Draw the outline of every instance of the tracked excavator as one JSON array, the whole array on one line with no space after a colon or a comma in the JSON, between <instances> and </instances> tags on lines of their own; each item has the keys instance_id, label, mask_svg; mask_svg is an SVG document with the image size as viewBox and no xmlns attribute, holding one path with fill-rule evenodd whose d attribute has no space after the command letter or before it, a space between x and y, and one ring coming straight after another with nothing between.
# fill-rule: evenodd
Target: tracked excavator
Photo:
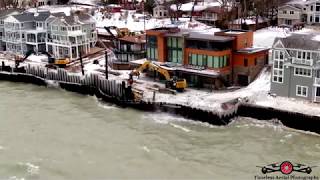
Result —
<instances>
[{"instance_id":1,"label":"tracked excavator","mask_svg":"<svg viewBox=\"0 0 320 180\"><path fill-rule=\"evenodd\" d=\"M133 70L129 75L129 83L131 82L132 84L133 80L133 76L139 76L140 74L140 72L142 72L145 70L151 70L156 71L163 75L165 77L166 81L166 88L174 89L180 92L184 91L184 90L187 86L187 84L186 79L180 79L175 76L171 77L168 71L162 67L153 63L149 61L147 61L138 68Z\"/></svg>"},{"instance_id":2,"label":"tracked excavator","mask_svg":"<svg viewBox=\"0 0 320 180\"><path fill-rule=\"evenodd\" d=\"M57 59L53 58L48 52L44 51L39 51L40 54L43 54L47 56L48 58L48 65L51 66L53 65L62 68L66 67L67 64L70 63L70 59L69 58ZM16 56L15 60L16 68L18 67L20 63L25 61L29 56L33 54L38 54L34 51L32 50L31 50L27 51L27 52L23 58Z\"/></svg>"}]
</instances>

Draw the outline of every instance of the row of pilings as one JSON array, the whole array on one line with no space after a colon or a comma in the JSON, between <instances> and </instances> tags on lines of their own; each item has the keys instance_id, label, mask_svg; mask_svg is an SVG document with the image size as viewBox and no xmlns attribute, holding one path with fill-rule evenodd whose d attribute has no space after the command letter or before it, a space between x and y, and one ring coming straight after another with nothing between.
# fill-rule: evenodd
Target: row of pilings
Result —
<instances>
[{"instance_id":1,"label":"row of pilings","mask_svg":"<svg viewBox=\"0 0 320 180\"><path fill-rule=\"evenodd\" d=\"M159 102L137 101L125 100L121 97L113 96L107 94L100 89L94 86L58 81L60 87L65 90L75 92L86 95L93 95L105 102L116 104L120 107L130 107L139 110L152 112L159 111L177 115L197 121L220 126L229 124L234 118L239 116L244 117L248 117L260 120L278 119L284 125L288 127L300 130L309 131L320 134L320 117L308 115L300 113L292 112L271 108L258 106L250 104L239 104L235 106L234 110L223 113L196 108L184 105ZM22 73L4 72L0 70L0 80L29 83L45 86L47 85L47 80L33 75Z\"/></svg>"}]
</instances>

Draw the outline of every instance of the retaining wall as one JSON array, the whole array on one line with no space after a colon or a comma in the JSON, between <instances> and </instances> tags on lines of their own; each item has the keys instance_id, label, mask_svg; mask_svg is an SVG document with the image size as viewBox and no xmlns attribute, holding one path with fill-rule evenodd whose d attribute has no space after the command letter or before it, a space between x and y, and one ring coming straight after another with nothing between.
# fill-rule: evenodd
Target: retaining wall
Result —
<instances>
[{"instance_id":1,"label":"retaining wall","mask_svg":"<svg viewBox=\"0 0 320 180\"><path fill-rule=\"evenodd\" d=\"M113 103L121 107L130 107L138 110L147 111L160 111L178 115L201 122L205 122L214 125L226 125L230 123L232 119L238 116L256 118L254 119L265 120L276 119L280 120L282 124L288 127L300 130L315 132L320 134L320 117L316 116L313 116L270 108L247 104L239 104L235 106L234 110L227 113L218 114L216 112L199 109L177 104L146 102L145 101L135 102L128 99L123 95L126 94L124 88L118 91L107 87L105 83L102 87L99 78L90 82L82 84L73 83L69 82L57 81L62 89L88 95L95 95L100 99L107 102ZM23 73L8 72L0 71L0 80L6 80L6 81L30 83L43 86L47 85L46 80L42 77L38 77L34 75ZM122 87L125 85L116 85L113 87ZM76 77L76 81L79 81Z\"/></svg>"}]
</instances>

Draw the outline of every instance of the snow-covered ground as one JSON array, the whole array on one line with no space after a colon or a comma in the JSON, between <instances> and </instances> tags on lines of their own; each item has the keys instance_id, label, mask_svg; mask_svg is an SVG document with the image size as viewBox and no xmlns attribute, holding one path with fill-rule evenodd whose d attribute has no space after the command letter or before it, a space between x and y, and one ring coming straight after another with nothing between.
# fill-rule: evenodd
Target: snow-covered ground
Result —
<instances>
[{"instance_id":1,"label":"snow-covered ground","mask_svg":"<svg viewBox=\"0 0 320 180\"><path fill-rule=\"evenodd\" d=\"M169 18L163 19L158 19L154 18L148 19L140 18L144 16L143 14L139 14L134 11L128 11L125 13L126 12L118 13L113 13L110 18L104 18L104 15L100 12L96 12L94 16L97 22L98 31L104 31L103 28L105 26L115 26L119 28L127 28L132 31L138 32L159 27L164 27L173 25L183 29L198 30L196 31L207 33L213 33L218 31L219 29L208 26L202 23L198 22L194 20L191 23L189 18L179 18L179 21L170 22L172 21Z\"/></svg>"},{"instance_id":2,"label":"snow-covered ground","mask_svg":"<svg viewBox=\"0 0 320 180\"><path fill-rule=\"evenodd\" d=\"M291 98L279 97L274 97L269 95L270 89L270 82L271 75L270 68L264 68L256 80L247 87L232 91L228 90L220 91L198 90L199 89L188 88L182 93L173 94L156 92L155 101L158 102L164 102L176 104L186 105L207 110L219 112L225 112L225 110L222 106L223 103L237 99L247 99L248 103L268 107L272 107L278 109L296 112L318 116L320 116L320 105L303 100ZM153 101L153 92L157 87L161 88L165 87L164 83L156 82L142 74L139 78L134 77L134 81L133 88L143 91L143 99L147 101ZM119 73L119 75L110 74L109 79L122 81L126 81L128 79L130 71L120 71L109 69L109 71ZM103 60L101 60L101 65L97 65L89 64L85 66L87 72L96 73L97 70L104 71Z\"/></svg>"}]
</instances>

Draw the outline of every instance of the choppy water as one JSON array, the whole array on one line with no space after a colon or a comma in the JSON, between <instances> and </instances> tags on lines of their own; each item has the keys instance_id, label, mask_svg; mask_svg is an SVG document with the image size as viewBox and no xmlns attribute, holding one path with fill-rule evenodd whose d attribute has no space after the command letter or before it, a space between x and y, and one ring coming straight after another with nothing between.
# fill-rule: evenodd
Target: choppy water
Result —
<instances>
[{"instance_id":1,"label":"choppy water","mask_svg":"<svg viewBox=\"0 0 320 180\"><path fill-rule=\"evenodd\" d=\"M320 165L320 137L315 135L295 131L271 124L250 119L239 119L227 127L217 127L199 123L161 113L145 113L129 109L121 109L108 104L101 103L93 97L80 95L58 89L41 87L31 85L0 82L0 179L127 179L254 179L254 175L261 175L260 169L256 167L286 160L311 165ZM314 169L313 175L320 175L320 167Z\"/></svg>"}]
</instances>

